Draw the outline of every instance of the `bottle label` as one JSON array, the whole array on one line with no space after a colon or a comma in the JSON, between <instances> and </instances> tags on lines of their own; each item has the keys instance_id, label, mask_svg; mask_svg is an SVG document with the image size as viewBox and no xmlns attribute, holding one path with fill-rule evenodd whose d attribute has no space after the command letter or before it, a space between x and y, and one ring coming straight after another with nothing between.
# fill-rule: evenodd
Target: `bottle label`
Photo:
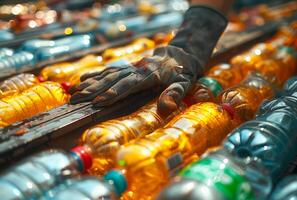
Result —
<instances>
[{"instance_id":1,"label":"bottle label","mask_svg":"<svg viewBox=\"0 0 297 200\"><path fill-rule=\"evenodd\" d=\"M221 192L227 199L246 200L253 199L253 195L251 186L245 178L235 171L232 167L228 165L228 162L226 162L207 157L204 159L194 163L183 170L180 174L182 177L186 177L188 178L197 180L215 188L217 190Z\"/></svg>"},{"instance_id":2,"label":"bottle label","mask_svg":"<svg viewBox=\"0 0 297 200\"><path fill-rule=\"evenodd\" d=\"M181 170L183 162L183 158L181 153L177 153L171 156L167 159L167 166L169 170L170 174L170 177L173 177L174 176Z\"/></svg>"}]
</instances>

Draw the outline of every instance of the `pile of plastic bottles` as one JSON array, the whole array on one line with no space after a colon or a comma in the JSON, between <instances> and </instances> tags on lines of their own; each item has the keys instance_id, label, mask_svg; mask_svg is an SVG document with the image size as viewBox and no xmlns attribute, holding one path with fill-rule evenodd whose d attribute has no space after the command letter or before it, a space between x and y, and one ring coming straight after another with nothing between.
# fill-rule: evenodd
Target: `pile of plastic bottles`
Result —
<instances>
[{"instance_id":1,"label":"pile of plastic bottles","mask_svg":"<svg viewBox=\"0 0 297 200\"><path fill-rule=\"evenodd\" d=\"M268 199L282 199L296 196L297 190L294 177L285 180L273 192L273 186L290 170L297 154L296 141L297 117L297 77L290 78L296 74L297 61L296 46L297 34L291 26L283 29L270 40L256 45L249 50L232 58L229 64L222 64L213 67L200 78L176 111L166 118L158 114L156 101L154 100L130 115L100 123L88 129L82 134L77 146L68 152L59 150L49 150L27 158L1 174L0 179L0 196L4 199L126 199L157 199L161 200L172 199ZM103 70L102 65L127 56L141 54L151 50L157 45L168 42L173 35L166 35L153 41L145 38L139 39L125 47L106 50L101 56L88 56L74 63L65 63L48 67L43 70L39 79L32 75L22 74L4 82L0 86L1 95L0 104L1 127L33 115L27 105L34 106L39 113L67 102L68 96L57 82L67 81L76 84L71 77L83 70ZM14 53L6 49L0 55L9 56ZM39 83L41 79L48 82Z\"/></svg>"}]
</instances>

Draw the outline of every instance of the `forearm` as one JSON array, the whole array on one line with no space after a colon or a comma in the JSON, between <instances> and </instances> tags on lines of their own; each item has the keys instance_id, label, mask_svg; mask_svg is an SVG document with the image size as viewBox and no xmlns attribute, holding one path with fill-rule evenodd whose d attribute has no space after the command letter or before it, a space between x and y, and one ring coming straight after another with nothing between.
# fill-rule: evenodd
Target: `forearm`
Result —
<instances>
[{"instance_id":1,"label":"forearm","mask_svg":"<svg viewBox=\"0 0 297 200\"><path fill-rule=\"evenodd\" d=\"M190 4L193 5L203 5L211 7L223 13L223 14L227 14L227 13L234 1L235 0L189 0Z\"/></svg>"}]
</instances>

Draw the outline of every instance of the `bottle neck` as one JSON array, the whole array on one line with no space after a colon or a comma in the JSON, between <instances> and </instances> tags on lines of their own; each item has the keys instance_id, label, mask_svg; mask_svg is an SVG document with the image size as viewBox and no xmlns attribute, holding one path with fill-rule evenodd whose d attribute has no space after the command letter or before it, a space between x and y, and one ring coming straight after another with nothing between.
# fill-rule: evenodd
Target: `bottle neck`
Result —
<instances>
[{"instance_id":1,"label":"bottle neck","mask_svg":"<svg viewBox=\"0 0 297 200\"><path fill-rule=\"evenodd\" d=\"M91 169L92 163L92 158L90 150L91 149L86 147L88 146L78 146L71 149L70 154L77 162L78 168L80 172L85 173L90 167Z\"/></svg>"}]
</instances>

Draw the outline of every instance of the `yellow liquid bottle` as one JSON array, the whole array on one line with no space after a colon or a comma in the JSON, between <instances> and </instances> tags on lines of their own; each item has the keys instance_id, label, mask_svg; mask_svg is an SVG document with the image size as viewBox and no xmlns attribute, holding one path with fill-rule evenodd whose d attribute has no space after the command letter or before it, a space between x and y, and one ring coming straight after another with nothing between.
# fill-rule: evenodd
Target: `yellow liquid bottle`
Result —
<instances>
[{"instance_id":1,"label":"yellow liquid bottle","mask_svg":"<svg viewBox=\"0 0 297 200\"><path fill-rule=\"evenodd\" d=\"M58 83L52 82L45 82L34 86L26 90L21 93L14 96L5 97L0 100L0 127L4 127L9 125L15 122L20 121L59 106L64 104L68 102L69 97L64 90Z\"/></svg>"},{"instance_id":2,"label":"yellow liquid bottle","mask_svg":"<svg viewBox=\"0 0 297 200\"><path fill-rule=\"evenodd\" d=\"M58 82L68 82L68 79L75 73L88 68L96 66L101 66L103 63L102 56L88 55L75 62L66 62L60 63L45 67L41 72L40 75L46 80Z\"/></svg>"},{"instance_id":3,"label":"yellow liquid bottle","mask_svg":"<svg viewBox=\"0 0 297 200\"><path fill-rule=\"evenodd\" d=\"M234 87L230 88L226 90L221 93L219 98L222 103L226 103L230 105L230 106L234 108L235 112L239 117L241 122L243 122L252 119L261 103L266 99L272 98L275 94L274 88L270 82L263 78L260 74L252 73L244 80L238 85Z\"/></svg>"},{"instance_id":4,"label":"yellow liquid bottle","mask_svg":"<svg viewBox=\"0 0 297 200\"><path fill-rule=\"evenodd\" d=\"M144 106L137 111L129 115L116 119L100 123L90 128L85 131L80 139L79 143L92 158L93 162L92 167L87 171L91 174L99 175L103 175L107 171L115 166L115 156L120 146L134 139L148 134L159 128L165 124L183 109L184 105L180 106L180 110L178 110L168 117L165 118L158 114L157 109L157 104L155 100L147 105Z\"/></svg>"},{"instance_id":5,"label":"yellow liquid bottle","mask_svg":"<svg viewBox=\"0 0 297 200\"><path fill-rule=\"evenodd\" d=\"M141 53L147 50L152 49L156 46L155 45L154 41L151 40L146 38L139 38L130 44L125 46L116 48L112 48L105 50L102 56L105 62L106 61L113 60L115 59L124 57L128 55Z\"/></svg>"},{"instance_id":6,"label":"yellow liquid bottle","mask_svg":"<svg viewBox=\"0 0 297 200\"><path fill-rule=\"evenodd\" d=\"M179 169L190 162L196 159L205 151L209 148L219 145L228 133L237 125L232 119L232 115L224 107L214 103L208 102L195 104L169 122L164 128L161 128L150 134L129 143L121 147L117 154L118 170L113 170L106 174L105 178L109 177L109 173L117 173L116 177L122 177L128 185L125 193L123 194L122 199L152 199L162 188L168 182L170 177L174 176Z\"/></svg>"},{"instance_id":7,"label":"yellow liquid bottle","mask_svg":"<svg viewBox=\"0 0 297 200\"><path fill-rule=\"evenodd\" d=\"M0 98L6 97L9 96L14 95L23 91L39 83L39 82L38 78L34 75L33 74L29 74L23 73L10 78L0 83Z\"/></svg>"}]
</instances>

